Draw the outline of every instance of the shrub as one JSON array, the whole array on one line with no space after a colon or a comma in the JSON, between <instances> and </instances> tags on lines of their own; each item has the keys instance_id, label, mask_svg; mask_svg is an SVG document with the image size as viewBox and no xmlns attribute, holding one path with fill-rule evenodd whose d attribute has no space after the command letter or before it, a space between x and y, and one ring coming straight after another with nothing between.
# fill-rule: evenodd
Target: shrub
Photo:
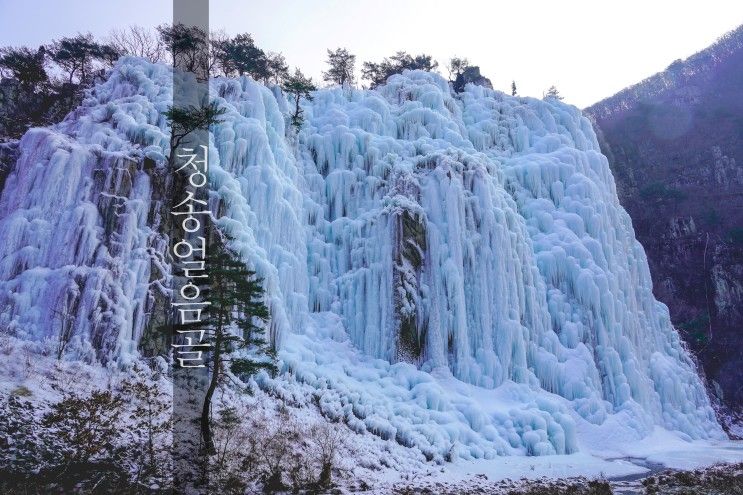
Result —
<instances>
[{"instance_id":1,"label":"shrub","mask_svg":"<svg viewBox=\"0 0 743 495\"><path fill-rule=\"evenodd\" d=\"M51 409L42 419L42 425L47 429L47 433L55 436L60 442L60 449L58 453L62 458L62 462L75 462L88 463L96 459L108 459L115 449L115 442L119 437L119 429L117 423L120 417L123 400L109 391L98 390L93 392L90 396L83 398L71 394L61 401L53 405Z\"/></svg>"}]
</instances>

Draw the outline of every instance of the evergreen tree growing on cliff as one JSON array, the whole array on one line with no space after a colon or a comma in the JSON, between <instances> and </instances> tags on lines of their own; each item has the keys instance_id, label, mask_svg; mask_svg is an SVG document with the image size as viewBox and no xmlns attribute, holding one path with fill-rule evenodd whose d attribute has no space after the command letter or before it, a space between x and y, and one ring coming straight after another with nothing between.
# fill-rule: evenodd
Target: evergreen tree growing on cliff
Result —
<instances>
[{"instance_id":1,"label":"evergreen tree growing on cliff","mask_svg":"<svg viewBox=\"0 0 743 495\"><path fill-rule=\"evenodd\" d=\"M517 94L517 89L515 81L512 81L511 90L511 94L512 96L516 96Z\"/></svg>"},{"instance_id":2,"label":"evergreen tree growing on cliff","mask_svg":"<svg viewBox=\"0 0 743 495\"><path fill-rule=\"evenodd\" d=\"M209 246L206 262L207 282L200 291L210 303L200 322L176 326L178 330L205 331L200 341L209 345L210 356L205 360L210 373L209 383L203 402L200 425L204 451L210 455L216 453L211 421L211 408L213 395L220 383L231 378L230 374L246 379L262 370L275 372L274 353L265 335L265 325L269 318L269 311L263 300L262 280L256 277L255 272L248 269L243 261L225 245L225 241L218 232Z\"/></svg>"},{"instance_id":3,"label":"evergreen tree growing on cliff","mask_svg":"<svg viewBox=\"0 0 743 495\"><path fill-rule=\"evenodd\" d=\"M301 98L305 98L311 101L313 98L311 94L316 88L311 79L304 76L300 70L296 68L294 75L286 77L282 88L287 94L291 95L295 105L294 113L292 114L291 123L296 127L300 127L303 121L303 112L300 106L300 102Z\"/></svg>"},{"instance_id":4,"label":"evergreen tree growing on cliff","mask_svg":"<svg viewBox=\"0 0 743 495\"><path fill-rule=\"evenodd\" d=\"M353 84L354 80L354 72L356 56L349 53L347 49L343 48L339 48L335 50L327 49L328 57L327 62L329 69L322 74L325 81L341 85L342 86Z\"/></svg>"},{"instance_id":5,"label":"evergreen tree growing on cliff","mask_svg":"<svg viewBox=\"0 0 743 495\"><path fill-rule=\"evenodd\" d=\"M437 69L438 64L431 55L421 54L413 56L404 51L400 51L388 58L384 58L382 62L378 63L370 62L364 62L362 69L362 77L371 81L371 87L372 89L386 82L389 77L395 74L399 74L406 70L423 70L429 72L433 72Z\"/></svg>"},{"instance_id":6,"label":"evergreen tree growing on cliff","mask_svg":"<svg viewBox=\"0 0 743 495\"><path fill-rule=\"evenodd\" d=\"M74 37L65 37L53 42L47 49L53 60L67 76L70 85L76 78L82 86L92 82L95 69L100 68L95 65L96 61L106 66L110 66L115 62L119 55L116 49L109 45L95 41L91 34L79 34Z\"/></svg>"},{"instance_id":7,"label":"evergreen tree growing on cliff","mask_svg":"<svg viewBox=\"0 0 743 495\"><path fill-rule=\"evenodd\" d=\"M547 91L544 97L545 100L551 99L558 100L558 101L563 100L563 98L560 94L556 86L552 85Z\"/></svg>"},{"instance_id":8,"label":"evergreen tree growing on cliff","mask_svg":"<svg viewBox=\"0 0 743 495\"><path fill-rule=\"evenodd\" d=\"M268 69L268 75L265 81L267 83L271 83L280 84L289 77L289 69L284 56L280 53L269 52L266 54Z\"/></svg>"},{"instance_id":9,"label":"evergreen tree growing on cliff","mask_svg":"<svg viewBox=\"0 0 743 495\"><path fill-rule=\"evenodd\" d=\"M269 65L270 61L264 51L257 47L251 35L247 33L243 33L224 41L219 44L217 57L224 73L229 76L237 73L238 76L248 74L255 80L264 81L270 77L270 69Z\"/></svg>"},{"instance_id":10,"label":"evergreen tree growing on cliff","mask_svg":"<svg viewBox=\"0 0 743 495\"><path fill-rule=\"evenodd\" d=\"M0 49L0 77L16 79L21 86L35 91L38 87L47 83L49 79L45 66L45 48L42 46L35 52L26 47L21 47L17 48L11 47Z\"/></svg>"},{"instance_id":11,"label":"evergreen tree growing on cliff","mask_svg":"<svg viewBox=\"0 0 743 495\"><path fill-rule=\"evenodd\" d=\"M221 117L226 112L226 108L220 108L215 101L200 107L191 106L187 107L170 107L164 114L171 127L171 137L169 158L170 164L174 163L176 151L186 137L193 132L197 130L204 130L222 121Z\"/></svg>"}]
</instances>

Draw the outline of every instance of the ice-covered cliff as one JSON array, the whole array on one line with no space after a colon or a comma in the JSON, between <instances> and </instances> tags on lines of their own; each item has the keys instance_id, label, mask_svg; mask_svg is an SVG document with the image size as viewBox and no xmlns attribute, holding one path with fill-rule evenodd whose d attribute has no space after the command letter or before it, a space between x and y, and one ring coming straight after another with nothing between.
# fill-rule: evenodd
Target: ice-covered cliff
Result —
<instances>
[{"instance_id":1,"label":"ice-covered cliff","mask_svg":"<svg viewBox=\"0 0 743 495\"><path fill-rule=\"evenodd\" d=\"M510 97L476 85L455 96L441 76L417 71L396 75L377 90L324 89L304 105L306 122L298 132L287 128L287 104L281 93L246 78L213 80L211 98L227 111L224 122L212 129L210 156L211 211L220 213L216 223L234 237L233 247L264 278L272 316L271 329L286 373L262 384L298 402L316 403L326 415L346 421L353 428L417 447L429 458L488 457L498 454L574 453L588 437L641 438L658 425L695 439L722 436L694 365L671 325L666 308L654 299L645 255L616 196L613 178L590 124L576 109L559 102ZM137 358L169 283L164 202L169 184L163 150L168 150L168 129L161 113L170 104L172 76L169 68L130 58L120 61L107 81L94 89L81 107L55 128L30 130L20 142L20 157L10 171L0 197L0 327L49 348L64 331L74 334L68 356L123 362Z\"/></svg>"}]
</instances>

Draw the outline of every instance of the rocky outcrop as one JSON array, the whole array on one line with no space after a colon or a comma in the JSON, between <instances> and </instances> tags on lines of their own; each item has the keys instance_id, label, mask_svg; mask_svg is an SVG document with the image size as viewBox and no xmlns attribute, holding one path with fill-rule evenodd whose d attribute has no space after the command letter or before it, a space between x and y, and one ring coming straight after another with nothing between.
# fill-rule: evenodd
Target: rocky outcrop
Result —
<instances>
[{"instance_id":1,"label":"rocky outcrop","mask_svg":"<svg viewBox=\"0 0 743 495\"><path fill-rule=\"evenodd\" d=\"M481 75L479 66L468 66L462 73L458 74L453 84L454 91L458 93L463 91L465 86L469 83L488 88L493 89L490 79Z\"/></svg>"},{"instance_id":2,"label":"rocky outcrop","mask_svg":"<svg viewBox=\"0 0 743 495\"><path fill-rule=\"evenodd\" d=\"M2 191L6 178L10 173L18 157L19 152L18 149L18 141L12 140L4 143L0 143L0 191Z\"/></svg>"}]
</instances>

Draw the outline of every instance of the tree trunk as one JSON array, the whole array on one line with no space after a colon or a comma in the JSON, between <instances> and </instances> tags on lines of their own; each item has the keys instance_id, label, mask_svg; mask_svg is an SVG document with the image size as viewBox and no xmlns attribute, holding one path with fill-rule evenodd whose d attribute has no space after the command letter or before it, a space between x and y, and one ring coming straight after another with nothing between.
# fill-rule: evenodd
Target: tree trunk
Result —
<instances>
[{"instance_id":1,"label":"tree trunk","mask_svg":"<svg viewBox=\"0 0 743 495\"><path fill-rule=\"evenodd\" d=\"M264 485L264 493L272 493L283 490L284 486L281 480L281 471L274 471L267 479Z\"/></svg>"},{"instance_id":2,"label":"tree trunk","mask_svg":"<svg viewBox=\"0 0 743 495\"><path fill-rule=\"evenodd\" d=\"M203 443L203 450L208 455L212 455L216 453L210 419L211 401L217 386L221 363L221 355L220 351L221 343L221 316L216 333L214 352L214 356L212 374L209 386L205 395L200 422L201 431Z\"/></svg>"},{"instance_id":3,"label":"tree trunk","mask_svg":"<svg viewBox=\"0 0 743 495\"><path fill-rule=\"evenodd\" d=\"M205 396L200 420L200 424L203 443L203 450L208 455L213 455L215 452L215 448L210 421L210 416L211 402L217 383L217 372L213 371L211 380Z\"/></svg>"},{"instance_id":4,"label":"tree trunk","mask_svg":"<svg viewBox=\"0 0 743 495\"><path fill-rule=\"evenodd\" d=\"M318 483L320 487L325 488L330 487L331 483L331 472L332 465L328 461L323 463Z\"/></svg>"},{"instance_id":5,"label":"tree trunk","mask_svg":"<svg viewBox=\"0 0 743 495\"><path fill-rule=\"evenodd\" d=\"M154 421L151 403L148 403L148 450L151 467L154 469L155 467L155 453L154 448L153 429L153 425Z\"/></svg>"}]
</instances>

